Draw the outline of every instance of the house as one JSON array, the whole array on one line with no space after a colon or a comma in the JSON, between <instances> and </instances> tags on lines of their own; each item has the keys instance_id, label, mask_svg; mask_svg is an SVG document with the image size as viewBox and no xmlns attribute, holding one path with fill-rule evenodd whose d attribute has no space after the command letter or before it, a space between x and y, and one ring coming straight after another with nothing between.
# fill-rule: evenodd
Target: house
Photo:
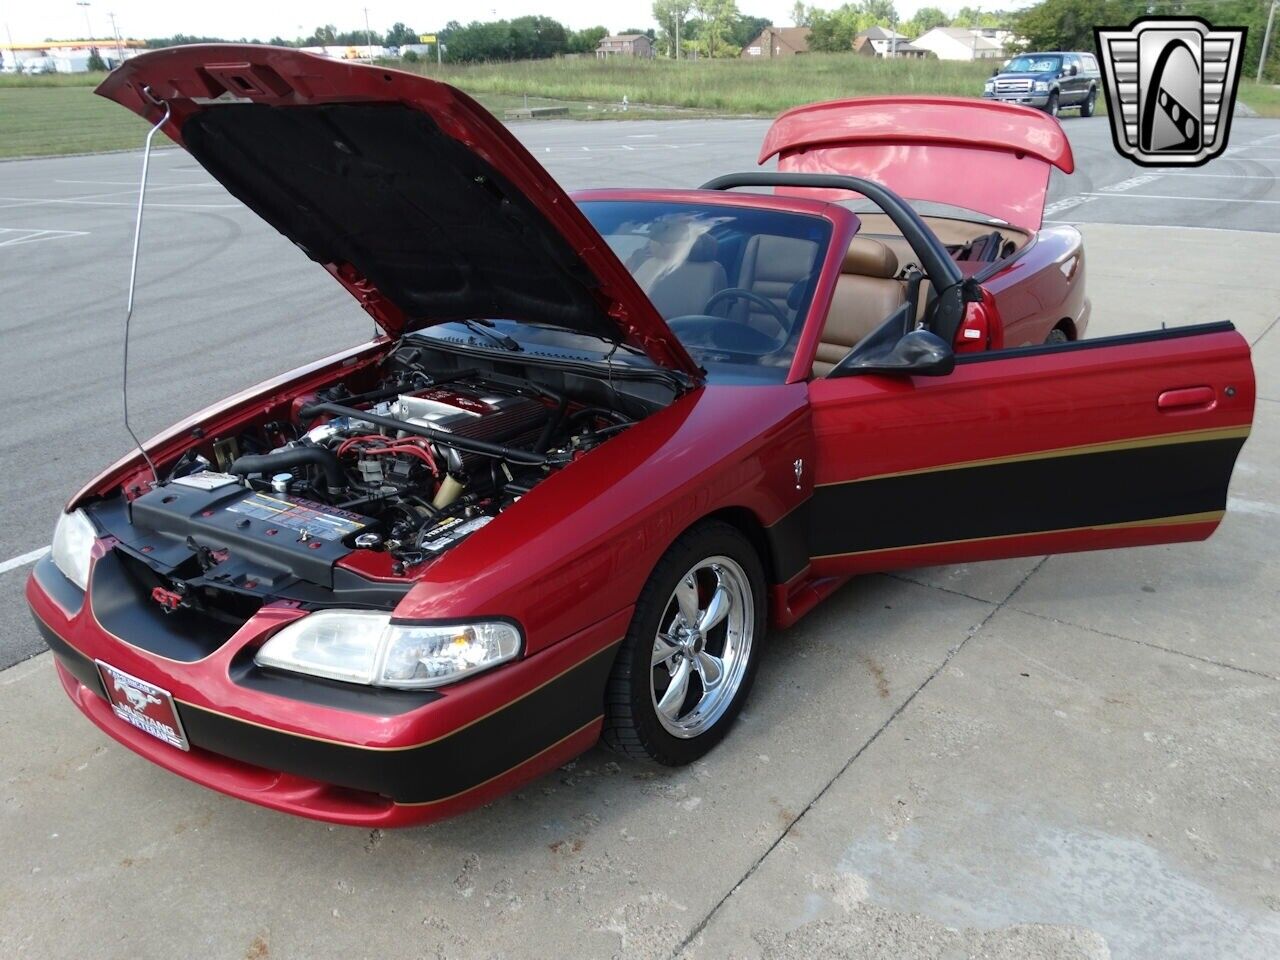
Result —
<instances>
[{"instance_id":1,"label":"house","mask_svg":"<svg viewBox=\"0 0 1280 960\"><path fill-rule=\"evenodd\" d=\"M906 36L891 29L875 26L859 33L852 44L854 52L862 55L886 58L890 57L903 58L923 58L930 55L929 51L922 49L909 42Z\"/></svg>"},{"instance_id":2,"label":"house","mask_svg":"<svg viewBox=\"0 0 1280 960\"><path fill-rule=\"evenodd\" d=\"M615 56L626 56L646 58L654 58L654 50L652 40L645 34L626 34L624 35L614 35L603 37L595 51L597 59L604 59Z\"/></svg>"},{"instance_id":3,"label":"house","mask_svg":"<svg viewBox=\"0 0 1280 960\"><path fill-rule=\"evenodd\" d=\"M1008 32L991 29L973 29L953 27L937 27L925 33L912 42L914 46L930 52L942 60L970 61L988 59L1003 59L1005 55L1003 42Z\"/></svg>"},{"instance_id":4,"label":"house","mask_svg":"<svg viewBox=\"0 0 1280 960\"><path fill-rule=\"evenodd\" d=\"M806 27L778 27L768 26L744 46L741 56L746 59L769 59L807 53L810 30Z\"/></svg>"}]
</instances>

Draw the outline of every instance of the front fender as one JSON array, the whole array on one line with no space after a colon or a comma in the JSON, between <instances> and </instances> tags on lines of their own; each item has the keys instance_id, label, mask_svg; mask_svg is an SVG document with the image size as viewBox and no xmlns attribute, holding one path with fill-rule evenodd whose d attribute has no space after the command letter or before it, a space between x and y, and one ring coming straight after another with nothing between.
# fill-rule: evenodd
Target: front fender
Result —
<instances>
[{"instance_id":1,"label":"front fender","mask_svg":"<svg viewBox=\"0 0 1280 960\"><path fill-rule=\"evenodd\" d=\"M797 482L795 460L812 463L807 384L702 387L598 447L542 482L503 514L431 565L396 609L395 617L410 619L454 619L489 615L515 618L524 628L527 653L543 648L634 603L658 559L680 533L705 516L729 507L748 510L765 528L783 517L811 493L807 474Z\"/></svg>"}]
</instances>

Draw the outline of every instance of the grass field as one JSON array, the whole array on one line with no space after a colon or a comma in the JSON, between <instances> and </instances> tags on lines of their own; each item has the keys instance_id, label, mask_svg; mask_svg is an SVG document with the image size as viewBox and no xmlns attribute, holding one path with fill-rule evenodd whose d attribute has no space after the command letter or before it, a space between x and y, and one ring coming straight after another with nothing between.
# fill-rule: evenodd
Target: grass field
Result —
<instances>
[{"instance_id":1,"label":"grass field","mask_svg":"<svg viewBox=\"0 0 1280 960\"><path fill-rule=\"evenodd\" d=\"M469 65L416 64L418 71L461 87L501 118L506 110L521 106L566 105L575 118L669 117L719 115L772 115L797 104L848 96L889 93L974 95L990 71L990 65L935 61L877 60L849 54L816 54L767 62L740 61L551 60ZM101 75L54 75L35 77L0 76L0 158L100 151L140 146L146 125L128 111L91 94ZM1280 117L1280 88L1243 82L1238 98L1264 116ZM632 106L623 114L618 106L625 96Z\"/></svg>"},{"instance_id":2,"label":"grass field","mask_svg":"<svg viewBox=\"0 0 1280 960\"><path fill-rule=\"evenodd\" d=\"M982 65L936 61L878 60L851 55L814 55L764 62L740 60L684 61L617 59L603 62L589 59L453 66L419 65L421 72L454 84L474 94L539 95L560 99L619 103L624 95L633 103L668 105L734 114L771 115L798 104L837 97L891 92L974 95L991 69Z\"/></svg>"}]
</instances>

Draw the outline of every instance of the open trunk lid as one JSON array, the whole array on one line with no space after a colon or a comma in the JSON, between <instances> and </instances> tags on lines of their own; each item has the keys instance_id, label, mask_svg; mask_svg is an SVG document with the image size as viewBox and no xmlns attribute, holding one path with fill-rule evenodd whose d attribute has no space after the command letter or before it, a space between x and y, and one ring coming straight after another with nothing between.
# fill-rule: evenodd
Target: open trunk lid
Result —
<instances>
[{"instance_id":1,"label":"open trunk lid","mask_svg":"<svg viewBox=\"0 0 1280 960\"><path fill-rule=\"evenodd\" d=\"M417 75L266 46L218 44L165 49L125 61L96 91L156 123L168 105L171 113L163 132L184 148L230 192L336 277L392 337L452 319L501 318L550 325L633 344L658 364L696 376L699 369L614 254L552 177L497 120L468 96L447 85Z\"/></svg>"},{"instance_id":2,"label":"open trunk lid","mask_svg":"<svg viewBox=\"0 0 1280 960\"><path fill-rule=\"evenodd\" d=\"M1051 167L1070 173L1075 169L1070 145L1057 120L1029 107L960 97L866 97L801 106L780 115L766 135L759 157L761 165L776 154L780 171L860 176L880 183L907 199L931 201L976 211L1031 231L1040 228ZM831 199L848 198L848 191L821 191Z\"/></svg>"}]
</instances>

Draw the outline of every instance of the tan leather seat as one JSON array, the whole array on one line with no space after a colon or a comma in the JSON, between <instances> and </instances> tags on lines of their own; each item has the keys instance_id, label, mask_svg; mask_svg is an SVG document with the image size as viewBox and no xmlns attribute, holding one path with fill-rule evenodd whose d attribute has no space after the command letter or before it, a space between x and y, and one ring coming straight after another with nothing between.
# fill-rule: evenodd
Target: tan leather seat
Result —
<instances>
[{"instance_id":1,"label":"tan leather seat","mask_svg":"<svg viewBox=\"0 0 1280 960\"><path fill-rule=\"evenodd\" d=\"M751 236L746 246L736 285L773 301L789 322L794 322L795 312L790 300L794 288L809 279L816 266L818 243L809 240L765 234ZM774 337L784 334L776 316L750 301L739 300L732 314L761 332Z\"/></svg>"},{"instance_id":2,"label":"tan leather seat","mask_svg":"<svg viewBox=\"0 0 1280 960\"><path fill-rule=\"evenodd\" d=\"M719 246L710 234L701 234L687 241L659 249L650 264L652 269L649 277L637 276L642 287L663 317L668 318L703 313L706 305L713 295L727 287L726 271L715 258Z\"/></svg>"},{"instance_id":3,"label":"tan leather seat","mask_svg":"<svg viewBox=\"0 0 1280 960\"><path fill-rule=\"evenodd\" d=\"M896 278L898 273L898 260L892 249L882 242L864 237L854 237L846 254L817 350L812 372L814 376L825 376L849 351L900 307L905 300L905 284Z\"/></svg>"}]
</instances>

